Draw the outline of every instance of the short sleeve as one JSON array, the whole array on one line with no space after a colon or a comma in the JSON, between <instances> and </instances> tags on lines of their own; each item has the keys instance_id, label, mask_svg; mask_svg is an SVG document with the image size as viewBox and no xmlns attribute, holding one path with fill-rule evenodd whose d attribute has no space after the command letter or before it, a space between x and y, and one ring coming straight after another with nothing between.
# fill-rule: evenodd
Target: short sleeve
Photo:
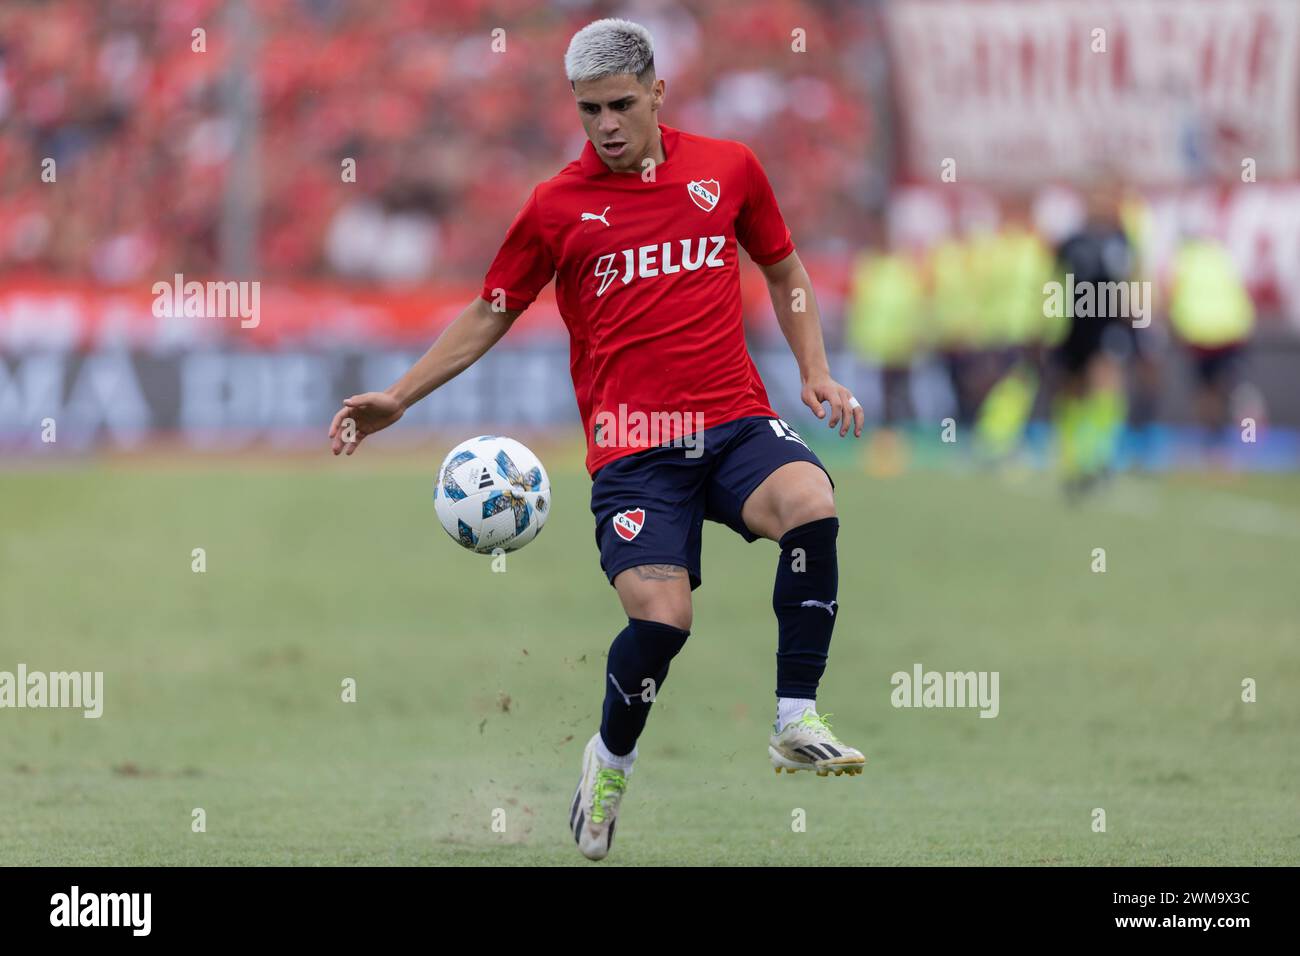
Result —
<instances>
[{"instance_id":1,"label":"short sleeve","mask_svg":"<svg viewBox=\"0 0 1300 956\"><path fill-rule=\"evenodd\" d=\"M513 311L526 309L554 276L555 265L544 236L537 201L537 191L535 188L508 230L504 240L485 277L482 299L495 303L499 289L505 291L505 309Z\"/></svg>"},{"instance_id":2,"label":"short sleeve","mask_svg":"<svg viewBox=\"0 0 1300 956\"><path fill-rule=\"evenodd\" d=\"M768 265L781 261L795 250L791 234L783 219L767 176L752 151L747 147L743 147L748 185L743 205L736 223L736 238L756 264Z\"/></svg>"}]
</instances>

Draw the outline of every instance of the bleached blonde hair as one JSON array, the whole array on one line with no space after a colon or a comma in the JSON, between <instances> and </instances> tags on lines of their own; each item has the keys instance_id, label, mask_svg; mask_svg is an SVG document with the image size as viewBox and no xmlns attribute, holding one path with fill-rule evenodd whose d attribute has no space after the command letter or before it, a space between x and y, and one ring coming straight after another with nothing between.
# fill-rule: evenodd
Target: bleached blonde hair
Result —
<instances>
[{"instance_id":1,"label":"bleached blonde hair","mask_svg":"<svg viewBox=\"0 0 1300 956\"><path fill-rule=\"evenodd\" d=\"M633 74L642 84L654 76L653 38L646 28L634 22L615 18L608 18L591 22L574 35L565 54L565 66L568 79L572 83L603 78L610 75Z\"/></svg>"}]
</instances>

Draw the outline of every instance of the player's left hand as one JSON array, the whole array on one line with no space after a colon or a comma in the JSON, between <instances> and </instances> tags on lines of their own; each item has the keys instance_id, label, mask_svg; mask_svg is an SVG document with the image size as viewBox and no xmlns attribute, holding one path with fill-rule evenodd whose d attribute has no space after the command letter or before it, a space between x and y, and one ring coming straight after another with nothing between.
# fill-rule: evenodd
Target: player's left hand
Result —
<instances>
[{"instance_id":1,"label":"player's left hand","mask_svg":"<svg viewBox=\"0 0 1300 956\"><path fill-rule=\"evenodd\" d=\"M839 424L841 437L846 436L852 419L855 438L861 436L865 421L864 412L849 390L827 375L809 379L803 386L801 396L803 401L819 419L825 418L827 414L821 403L828 403L831 409L828 427L833 428Z\"/></svg>"}]
</instances>

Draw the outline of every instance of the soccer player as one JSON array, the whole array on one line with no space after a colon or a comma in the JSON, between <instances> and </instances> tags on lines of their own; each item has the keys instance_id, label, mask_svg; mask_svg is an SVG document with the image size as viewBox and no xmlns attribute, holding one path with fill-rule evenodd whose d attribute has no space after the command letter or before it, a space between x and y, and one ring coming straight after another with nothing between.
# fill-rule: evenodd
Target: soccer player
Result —
<instances>
[{"instance_id":1,"label":"soccer player","mask_svg":"<svg viewBox=\"0 0 1300 956\"><path fill-rule=\"evenodd\" d=\"M593 480L591 501L602 568L615 589L629 621L609 648L601 727L586 746L569 822L580 851L593 860L607 855L643 728L672 661L691 633L693 590L701 584L701 536L705 519L725 524L751 542L763 537L780 543L772 602L778 627L776 723L767 748L776 772L860 773L866 758L836 737L814 703L838 612L837 519L830 476L796 431L774 412L744 342L739 279L739 247L763 270L781 327L799 364L803 401L832 428L860 437L865 416L855 398L831 377L812 289L762 168L746 145L689 134L658 123L666 84L655 76L652 39L645 27L621 19L593 21L573 37L564 62L588 141L580 158L534 189L505 236L481 292L412 368L386 391L348 397L331 424L332 452L352 454L366 436L397 422L405 410L485 355L554 276L560 312L571 336L571 375L588 442L587 466ZM651 430L624 427L637 420L662 426Z\"/></svg>"},{"instance_id":2,"label":"soccer player","mask_svg":"<svg viewBox=\"0 0 1300 956\"><path fill-rule=\"evenodd\" d=\"M1111 471L1127 414L1123 364L1138 348L1138 337L1128 315L1107 315L1107 300L1098 292L1110 283L1127 283L1134 274L1134 251L1120 219L1119 192L1104 175L1087 193L1087 218L1082 227L1064 240L1057 250L1057 271L1073 278L1077 303L1092 295L1096 303L1087 309L1076 303L1070 312L1069 329L1053 356L1064 374L1056 405L1057 422L1066 494L1072 499L1095 488Z\"/></svg>"}]
</instances>

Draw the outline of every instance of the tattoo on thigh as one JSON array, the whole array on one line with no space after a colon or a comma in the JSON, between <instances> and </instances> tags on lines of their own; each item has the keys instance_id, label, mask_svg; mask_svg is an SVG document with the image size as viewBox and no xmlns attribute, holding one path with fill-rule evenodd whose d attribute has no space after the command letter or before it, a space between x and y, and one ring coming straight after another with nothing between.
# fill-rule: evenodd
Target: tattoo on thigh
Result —
<instances>
[{"instance_id":1,"label":"tattoo on thigh","mask_svg":"<svg viewBox=\"0 0 1300 956\"><path fill-rule=\"evenodd\" d=\"M670 564L647 564L635 566L632 569L641 580L672 580L686 575L686 568Z\"/></svg>"}]
</instances>

